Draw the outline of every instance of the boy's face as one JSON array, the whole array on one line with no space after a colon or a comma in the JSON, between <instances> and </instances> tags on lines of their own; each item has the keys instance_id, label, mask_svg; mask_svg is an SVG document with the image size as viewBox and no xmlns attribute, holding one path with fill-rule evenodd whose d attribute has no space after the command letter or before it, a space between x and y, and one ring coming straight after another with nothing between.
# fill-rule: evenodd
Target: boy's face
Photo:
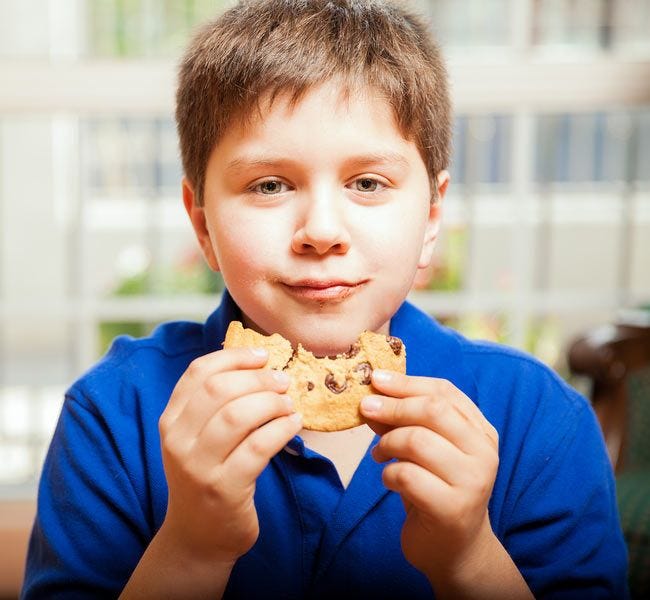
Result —
<instances>
[{"instance_id":1,"label":"boy's face","mask_svg":"<svg viewBox=\"0 0 650 600\"><path fill-rule=\"evenodd\" d=\"M407 295L418 268L429 264L438 226L440 203L432 204L428 172L415 144L401 137L388 103L369 94L352 94L348 102L340 100L340 88L330 83L310 91L292 110L284 99L278 99L247 127L233 126L214 148L207 166L203 208L195 206L192 186L184 180L184 201L207 260L212 269L221 271L227 287L244 314L245 325L267 334L277 332L321 356L345 351L364 329L388 333L389 321ZM444 194L449 176L444 172L438 176L440 199Z\"/></svg>"}]
</instances>

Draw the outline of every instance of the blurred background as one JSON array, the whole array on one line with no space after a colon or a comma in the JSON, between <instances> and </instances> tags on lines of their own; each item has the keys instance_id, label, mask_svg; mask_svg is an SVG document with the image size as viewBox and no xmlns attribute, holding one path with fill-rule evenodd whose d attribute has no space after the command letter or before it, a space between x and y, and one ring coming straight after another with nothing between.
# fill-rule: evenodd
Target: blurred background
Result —
<instances>
[{"instance_id":1,"label":"blurred background","mask_svg":"<svg viewBox=\"0 0 650 600\"><path fill-rule=\"evenodd\" d=\"M104 352L118 333L144 335L158 322L173 318L203 320L217 304L222 282L204 266L182 207L180 189L181 171L173 119L176 63L193 28L231 3L219 0L0 0L0 515L0 530L30 518L39 470L58 415L65 388ZM456 115L451 187L445 205L445 224L432 270L421 274L412 301L470 336L498 340L531 352L566 376L564 356L568 341L592 325L610 321L620 312L650 305L650 0L412 0L410 4L428 16L448 59Z\"/></svg>"}]
</instances>

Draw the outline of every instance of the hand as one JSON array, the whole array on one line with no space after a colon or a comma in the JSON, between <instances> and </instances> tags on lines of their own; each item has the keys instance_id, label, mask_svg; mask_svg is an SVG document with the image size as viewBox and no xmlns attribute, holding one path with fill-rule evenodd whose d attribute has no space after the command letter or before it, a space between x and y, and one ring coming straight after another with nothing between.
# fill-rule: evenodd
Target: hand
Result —
<instances>
[{"instance_id":1,"label":"hand","mask_svg":"<svg viewBox=\"0 0 650 600\"><path fill-rule=\"evenodd\" d=\"M165 540L172 540L176 551L194 561L232 563L251 548L259 535L259 525L253 499L257 478L269 462L301 428L300 415L293 413L290 399L285 395L289 382L288 376L282 372L262 368L268 359L268 352L243 349L223 349L195 360L178 382L159 423L164 467L169 489L168 509L163 526Z\"/></svg>"},{"instance_id":2,"label":"hand","mask_svg":"<svg viewBox=\"0 0 650 600\"><path fill-rule=\"evenodd\" d=\"M371 452L378 463L396 459L383 469L383 482L387 488L400 494L406 510L406 518L402 533L402 549L407 560L428 576L434 588L445 588L449 581L461 581L498 541L491 530L487 509L498 466L498 434L472 401L447 380L410 376L384 371L374 371L373 386L385 395L367 396L361 404L362 412L381 439Z\"/></svg>"}]
</instances>

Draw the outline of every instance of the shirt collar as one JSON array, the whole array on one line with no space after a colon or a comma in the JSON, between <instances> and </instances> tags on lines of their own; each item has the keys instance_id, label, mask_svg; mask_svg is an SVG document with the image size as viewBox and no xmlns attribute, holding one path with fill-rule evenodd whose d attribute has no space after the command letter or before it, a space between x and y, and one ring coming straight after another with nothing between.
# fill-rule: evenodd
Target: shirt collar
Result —
<instances>
[{"instance_id":1,"label":"shirt collar","mask_svg":"<svg viewBox=\"0 0 650 600\"><path fill-rule=\"evenodd\" d=\"M208 317L204 327L204 343L207 354L222 349L227 329L231 321L242 321L242 313L230 294L227 289L224 289L219 307Z\"/></svg>"},{"instance_id":2,"label":"shirt collar","mask_svg":"<svg viewBox=\"0 0 650 600\"><path fill-rule=\"evenodd\" d=\"M415 376L424 376L447 379L474 401L478 402L477 386L473 375L467 368L462 347L464 338L454 331L441 325L433 318L408 302L404 302L391 321L390 334L400 338L404 342L407 353L407 374Z\"/></svg>"}]
</instances>

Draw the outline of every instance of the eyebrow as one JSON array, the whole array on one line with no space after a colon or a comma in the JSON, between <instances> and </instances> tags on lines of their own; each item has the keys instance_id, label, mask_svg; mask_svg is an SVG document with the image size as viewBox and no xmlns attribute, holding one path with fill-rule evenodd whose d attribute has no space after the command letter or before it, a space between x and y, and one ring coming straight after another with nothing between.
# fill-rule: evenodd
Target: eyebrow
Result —
<instances>
[{"instance_id":1,"label":"eyebrow","mask_svg":"<svg viewBox=\"0 0 650 600\"><path fill-rule=\"evenodd\" d=\"M397 152L386 152L384 153L374 153L351 157L344 162L347 164L362 166L381 165L395 165L404 168L409 168L409 161L401 154Z\"/></svg>"},{"instance_id":2,"label":"eyebrow","mask_svg":"<svg viewBox=\"0 0 650 600\"><path fill-rule=\"evenodd\" d=\"M293 164L292 160L277 157L267 156L244 156L234 159L227 164L224 171L231 172L238 172L247 169L261 167L279 167Z\"/></svg>"},{"instance_id":3,"label":"eyebrow","mask_svg":"<svg viewBox=\"0 0 650 600\"><path fill-rule=\"evenodd\" d=\"M294 165L298 162L288 158L261 155L259 156L252 155L250 156L242 156L234 159L226 165L225 171L235 173L239 172L246 169L259 168L280 168ZM397 152L381 152L348 157L343 163L347 166L358 166L362 167L376 165L380 165L384 166L395 165L407 169L409 168L409 162L403 155Z\"/></svg>"}]
</instances>

